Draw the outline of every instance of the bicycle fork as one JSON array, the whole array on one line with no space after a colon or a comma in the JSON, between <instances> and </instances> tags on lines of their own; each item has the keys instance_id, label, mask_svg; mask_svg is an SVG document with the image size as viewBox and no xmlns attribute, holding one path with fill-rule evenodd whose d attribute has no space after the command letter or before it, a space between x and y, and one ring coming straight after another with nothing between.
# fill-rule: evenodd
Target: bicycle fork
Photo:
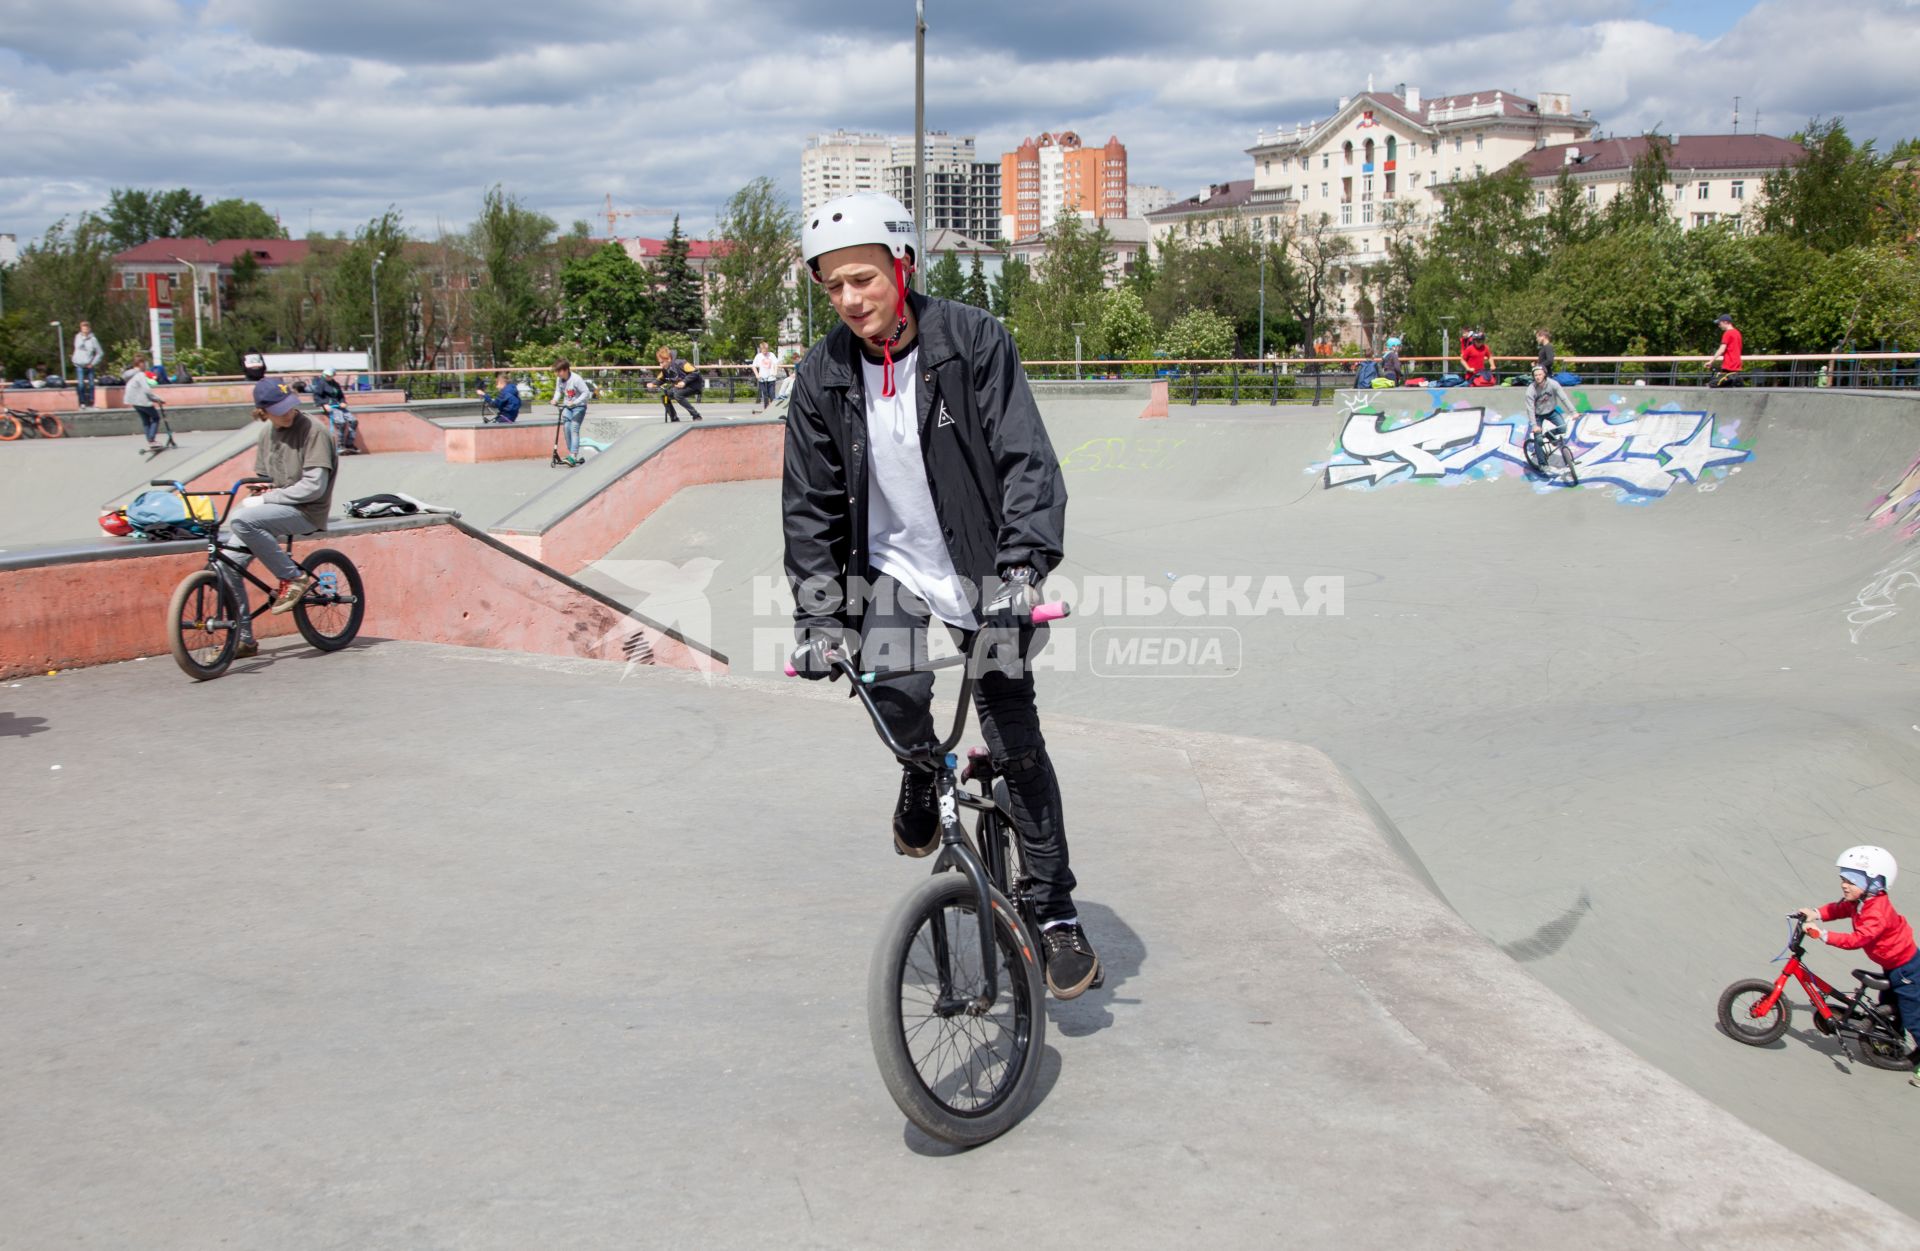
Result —
<instances>
[{"instance_id":1,"label":"bicycle fork","mask_svg":"<svg viewBox=\"0 0 1920 1251\"><path fill-rule=\"evenodd\" d=\"M982 1016L992 1009L998 993L997 945L994 934L994 906L987 870L965 840L958 814L957 785L953 769L955 758L950 754L936 771L936 791L943 849L935 864L935 873L957 868L966 876L977 898L976 911L983 968L983 986L980 994L969 998L955 993L952 960L944 914L936 914L931 929L939 980L939 994L933 1009L943 1020L963 1012L971 1016Z\"/></svg>"}]
</instances>

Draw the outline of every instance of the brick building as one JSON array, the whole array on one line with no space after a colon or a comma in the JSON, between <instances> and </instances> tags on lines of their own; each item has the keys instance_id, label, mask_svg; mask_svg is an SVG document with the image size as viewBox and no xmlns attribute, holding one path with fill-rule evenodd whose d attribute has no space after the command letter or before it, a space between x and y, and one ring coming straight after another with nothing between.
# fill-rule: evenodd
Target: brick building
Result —
<instances>
[{"instance_id":1,"label":"brick building","mask_svg":"<svg viewBox=\"0 0 1920 1251\"><path fill-rule=\"evenodd\" d=\"M1018 148L1001 156L1000 235L1007 240L1026 240L1043 234L1062 212L1073 212L1090 221L1125 218L1128 213L1127 149L1113 136L1101 148L1086 148L1076 132L1062 131L1025 139Z\"/></svg>"}]
</instances>

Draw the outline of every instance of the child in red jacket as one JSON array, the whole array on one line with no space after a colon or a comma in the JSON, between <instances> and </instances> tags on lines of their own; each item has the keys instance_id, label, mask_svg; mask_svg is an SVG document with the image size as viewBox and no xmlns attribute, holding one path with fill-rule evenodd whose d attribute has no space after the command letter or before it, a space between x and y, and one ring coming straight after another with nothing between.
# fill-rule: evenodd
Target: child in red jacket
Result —
<instances>
[{"instance_id":1,"label":"child in red jacket","mask_svg":"<svg viewBox=\"0 0 1920 1251\"><path fill-rule=\"evenodd\" d=\"M1897 864L1890 853L1876 846L1855 846L1842 853L1836 862L1842 881L1840 901L1799 911L1806 920L1805 934L1840 949L1859 949L1883 968L1890 982L1906 1029L1920 1042L1920 954L1910 924L1893 906L1885 892L1897 876ZM1852 919L1852 932L1844 933L1822 928L1813 921L1825 922L1843 918ZM1909 1081L1920 1087L1920 1067Z\"/></svg>"}]
</instances>

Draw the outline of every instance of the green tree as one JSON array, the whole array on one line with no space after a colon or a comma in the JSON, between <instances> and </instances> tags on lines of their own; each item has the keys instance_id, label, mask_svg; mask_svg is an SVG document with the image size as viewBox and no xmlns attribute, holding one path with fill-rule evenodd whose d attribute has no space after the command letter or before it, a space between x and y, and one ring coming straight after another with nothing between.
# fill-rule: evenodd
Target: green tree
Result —
<instances>
[{"instance_id":1,"label":"green tree","mask_svg":"<svg viewBox=\"0 0 1920 1251\"><path fill-rule=\"evenodd\" d=\"M1441 318L1450 319L1455 327L1490 327L1505 301L1526 287L1545 263L1544 220L1531 212L1532 186L1522 166L1516 165L1446 188L1444 208L1414 266L1405 336L1414 342L1438 345Z\"/></svg>"},{"instance_id":2,"label":"green tree","mask_svg":"<svg viewBox=\"0 0 1920 1251\"><path fill-rule=\"evenodd\" d=\"M1082 338L1096 320L1107 273L1109 234L1103 226L1089 231L1077 215L1063 211L1049 234L1036 277L1014 304L1009 321L1023 357L1030 359L1071 359L1078 324Z\"/></svg>"},{"instance_id":3,"label":"green tree","mask_svg":"<svg viewBox=\"0 0 1920 1251\"><path fill-rule=\"evenodd\" d=\"M557 312L541 291L541 281L545 274L545 256L557 228L551 218L532 210L498 184L485 191L480 215L469 230L469 245L479 258L484 277L473 303L474 341L491 360L507 359L523 342L538 342L550 337Z\"/></svg>"},{"instance_id":4,"label":"green tree","mask_svg":"<svg viewBox=\"0 0 1920 1251\"><path fill-rule=\"evenodd\" d=\"M771 179L760 176L741 188L730 200L718 226L721 252L714 264L718 279L716 350L739 359L750 356L761 339L777 343L788 300L786 282L797 256L798 216Z\"/></svg>"},{"instance_id":5,"label":"green tree","mask_svg":"<svg viewBox=\"0 0 1920 1251\"><path fill-rule=\"evenodd\" d=\"M1161 349L1170 358L1182 360L1217 360L1233 356L1235 327L1229 319L1209 309L1199 308L1183 313L1168 326L1162 336Z\"/></svg>"},{"instance_id":6,"label":"green tree","mask_svg":"<svg viewBox=\"0 0 1920 1251\"><path fill-rule=\"evenodd\" d=\"M1238 229L1195 245L1170 236L1162 252L1158 274L1145 303L1157 324L1168 325L1185 310L1204 307L1226 318L1235 328L1235 352L1251 354L1259 339L1261 256L1267 255L1268 308L1276 313L1285 305L1284 289L1293 279L1293 266L1284 248L1256 244L1248 230Z\"/></svg>"},{"instance_id":7,"label":"green tree","mask_svg":"<svg viewBox=\"0 0 1920 1251\"><path fill-rule=\"evenodd\" d=\"M1872 142L1855 145L1840 119L1814 119L1793 138L1807 150L1804 158L1764 179L1764 198L1759 212L1761 229L1800 240L1829 255L1873 239L1876 224L1875 199L1891 163L1874 155Z\"/></svg>"},{"instance_id":8,"label":"green tree","mask_svg":"<svg viewBox=\"0 0 1920 1251\"><path fill-rule=\"evenodd\" d=\"M690 263L690 243L681 230L680 221L677 214L653 274L655 287L654 306L656 326L674 331L686 331L704 327L705 322L701 280Z\"/></svg>"},{"instance_id":9,"label":"green tree","mask_svg":"<svg viewBox=\"0 0 1920 1251\"><path fill-rule=\"evenodd\" d=\"M1330 214L1323 213L1304 218L1285 246L1294 263L1294 280L1282 289L1287 308L1301 328L1305 345L1310 348L1329 321L1344 311L1341 293L1353 245L1349 236L1334 229Z\"/></svg>"},{"instance_id":10,"label":"green tree","mask_svg":"<svg viewBox=\"0 0 1920 1251\"><path fill-rule=\"evenodd\" d=\"M185 188L157 191L117 187L110 192L108 204L103 211L106 233L114 251L132 248L151 239L199 237L205 233L206 207L200 196Z\"/></svg>"},{"instance_id":11,"label":"green tree","mask_svg":"<svg viewBox=\"0 0 1920 1251\"><path fill-rule=\"evenodd\" d=\"M976 251L971 258L971 264L964 288L959 298L971 305L984 309L990 308L991 298L980 254Z\"/></svg>"},{"instance_id":12,"label":"green tree","mask_svg":"<svg viewBox=\"0 0 1920 1251\"><path fill-rule=\"evenodd\" d=\"M1143 360L1151 357L1155 347L1156 327L1153 319L1139 295L1130 287L1124 285L1104 292L1100 300L1098 318L1092 338L1092 351L1095 356L1121 360Z\"/></svg>"},{"instance_id":13,"label":"green tree","mask_svg":"<svg viewBox=\"0 0 1920 1251\"><path fill-rule=\"evenodd\" d=\"M24 316L28 325L19 338L32 364L44 364L65 375L70 344L53 356L54 330L47 324L58 319L70 341L80 319L88 319L102 344L144 334L145 320L138 302L114 300L108 296L114 284L113 255L118 250L101 220L90 216L71 222L63 218L22 250L18 263L4 274L5 302L10 315Z\"/></svg>"},{"instance_id":14,"label":"green tree","mask_svg":"<svg viewBox=\"0 0 1920 1251\"><path fill-rule=\"evenodd\" d=\"M960 264L957 253L947 252L934 263L928 274L927 293L937 298L956 300L963 298L966 286L966 276Z\"/></svg>"},{"instance_id":15,"label":"green tree","mask_svg":"<svg viewBox=\"0 0 1920 1251\"><path fill-rule=\"evenodd\" d=\"M217 201L206 207L196 234L211 240L242 239L283 239L287 237L281 225L258 203L237 198L230 198Z\"/></svg>"},{"instance_id":16,"label":"green tree","mask_svg":"<svg viewBox=\"0 0 1920 1251\"><path fill-rule=\"evenodd\" d=\"M1606 207L1603 216L1605 227L1614 230L1657 225L1673 220L1669 162L1670 144L1656 130L1644 134L1645 146L1632 163L1627 184Z\"/></svg>"},{"instance_id":17,"label":"green tree","mask_svg":"<svg viewBox=\"0 0 1920 1251\"><path fill-rule=\"evenodd\" d=\"M329 342L345 351L373 345L374 259L380 257L377 283L379 299L379 367L389 369L413 367L423 363L419 358L420 337L409 316L416 294L416 274L408 249L409 240L400 210L391 206L380 216L372 219L358 231L350 244L336 250L329 249L321 266L325 279L325 297L318 328Z\"/></svg>"},{"instance_id":18,"label":"green tree","mask_svg":"<svg viewBox=\"0 0 1920 1251\"><path fill-rule=\"evenodd\" d=\"M1033 282L1031 268L1023 257L1010 256L1004 262L991 284L989 309L994 315L1003 319L1010 317L1013 309Z\"/></svg>"},{"instance_id":19,"label":"green tree","mask_svg":"<svg viewBox=\"0 0 1920 1251\"><path fill-rule=\"evenodd\" d=\"M563 336L592 350L595 363L633 364L641 361L641 350L651 330L652 299L648 275L618 243L608 242L586 257L567 262L560 275L562 310L560 324Z\"/></svg>"},{"instance_id":20,"label":"green tree","mask_svg":"<svg viewBox=\"0 0 1920 1251\"><path fill-rule=\"evenodd\" d=\"M1569 167L1563 166L1556 180L1542 225L1546 247L1551 253L1592 237L1597 225L1595 211L1586 203L1584 192L1574 181Z\"/></svg>"},{"instance_id":21,"label":"green tree","mask_svg":"<svg viewBox=\"0 0 1920 1251\"><path fill-rule=\"evenodd\" d=\"M1712 334L1713 292L1677 223L1670 222L1621 228L1561 251L1537 276L1527 290L1509 294L1498 310L1496 347L1511 354L1535 325L1553 326L1561 347L1598 355L1621 355L1637 337L1649 345L1655 355L1705 350Z\"/></svg>"}]
</instances>

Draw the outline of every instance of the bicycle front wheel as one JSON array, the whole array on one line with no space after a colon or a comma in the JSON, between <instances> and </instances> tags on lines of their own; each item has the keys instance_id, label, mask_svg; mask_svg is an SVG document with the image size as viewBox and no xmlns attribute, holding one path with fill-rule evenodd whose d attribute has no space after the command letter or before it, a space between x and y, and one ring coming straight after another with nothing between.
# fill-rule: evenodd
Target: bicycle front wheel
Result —
<instances>
[{"instance_id":1,"label":"bicycle front wheel","mask_svg":"<svg viewBox=\"0 0 1920 1251\"><path fill-rule=\"evenodd\" d=\"M56 414L48 412L38 414L37 427L39 435L44 438L59 438L64 436L65 428L61 418Z\"/></svg>"},{"instance_id":2,"label":"bicycle front wheel","mask_svg":"<svg viewBox=\"0 0 1920 1251\"><path fill-rule=\"evenodd\" d=\"M907 1119L935 1139L958 1146L975 1146L1003 1133L1024 1116L1039 1069L1045 1034L1044 989L1038 956L1007 898L990 891L995 951L983 954L975 890L963 873L939 873L908 894L889 919L869 969L868 1010L871 1041L883 1082ZM997 994L991 1007L981 1012L972 1003L984 989L985 958L996 962Z\"/></svg>"},{"instance_id":3,"label":"bicycle front wheel","mask_svg":"<svg viewBox=\"0 0 1920 1251\"><path fill-rule=\"evenodd\" d=\"M180 669L198 681L212 680L224 674L232 662L237 642L235 623L238 613L231 592L212 569L202 569L188 575L176 588L169 607L168 630L171 651Z\"/></svg>"},{"instance_id":4,"label":"bicycle front wheel","mask_svg":"<svg viewBox=\"0 0 1920 1251\"><path fill-rule=\"evenodd\" d=\"M22 427L18 418L9 413L0 415L0 441L13 441L19 439L22 433Z\"/></svg>"},{"instance_id":5,"label":"bicycle front wheel","mask_svg":"<svg viewBox=\"0 0 1920 1251\"><path fill-rule=\"evenodd\" d=\"M1791 1019L1791 1010L1784 993L1776 1000L1771 1011L1757 1018L1752 1011L1774 990L1771 982L1754 979L1734 983L1724 990L1717 1005L1717 1014L1722 1030L1737 1041L1753 1046L1766 1046L1776 1041L1786 1033Z\"/></svg>"},{"instance_id":6,"label":"bicycle front wheel","mask_svg":"<svg viewBox=\"0 0 1920 1251\"><path fill-rule=\"evenodd\" d=\"M322 651L337 651L349 645L357 634L364 617L365 603L362 581L357 569L345 555L334 549L318 549L301 562L303 569L315 578L315 583L292 609L296 624L302 636L309 644Z\"/></svg>"}]
</instances>

